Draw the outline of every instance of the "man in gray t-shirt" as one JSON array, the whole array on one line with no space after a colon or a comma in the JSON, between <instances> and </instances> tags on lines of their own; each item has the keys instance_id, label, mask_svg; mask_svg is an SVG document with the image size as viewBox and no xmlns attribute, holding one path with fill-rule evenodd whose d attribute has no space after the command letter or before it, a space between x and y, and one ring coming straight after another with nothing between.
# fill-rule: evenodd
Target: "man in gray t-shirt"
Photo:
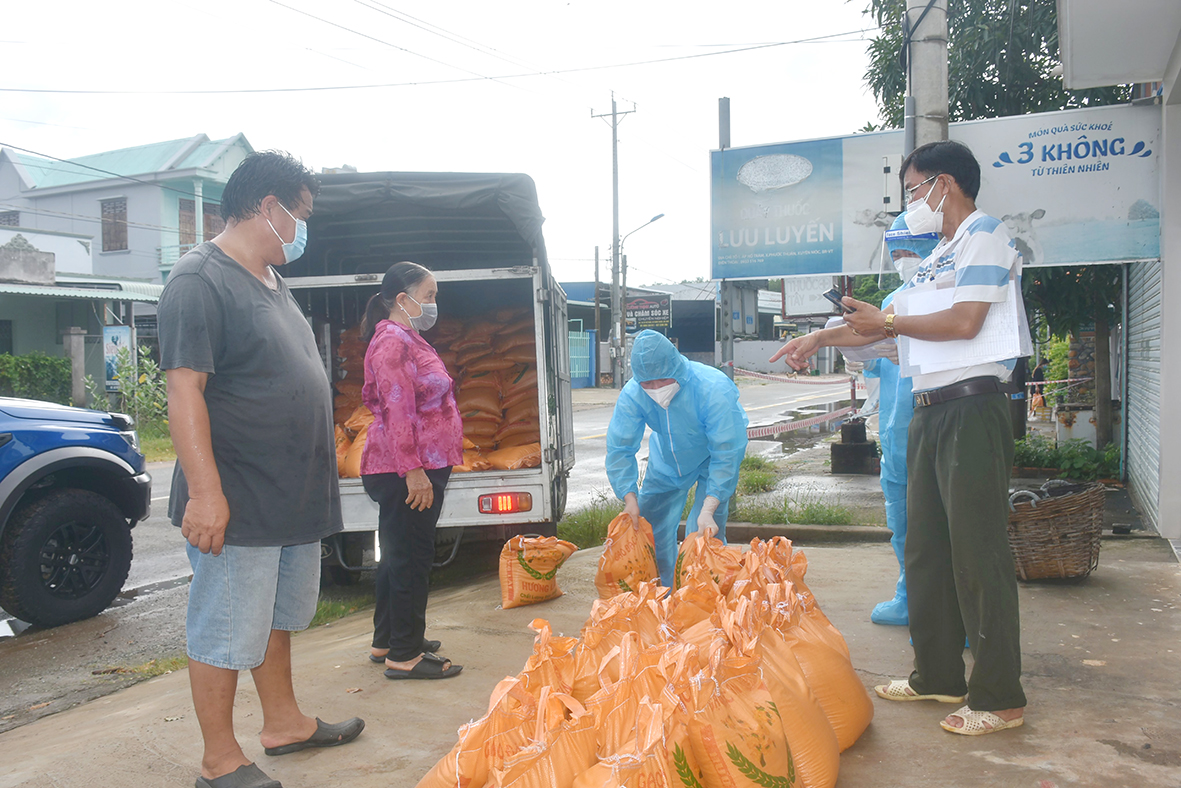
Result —
<instances>
[{"instance_id":1,"label":"man in gray t-shirt","mask_svg":"<svg viewBox=\"0 0 1181 788\"><path fill-rule=\"evenodd\" d=\"M162 365L167 374L170 429L178 458L169 505L170 517L185 538L193 571L186 626L190 684L205 747L196 788L273 788L278 785L246 758L233 733L233 704L239 670L251 670L263 710L262 746L268 756L346 743L359 736L365 722L357 718L331 725L302 713L296 701L291 676L290 633L309 626L319 594L320 539L342 529L333 437L331 389L309 325L275 268L301 256L306 239L306 223L319 185L311 172L285 153L265 152L249 155L228 180L221 203L227 229L185 255L173 269L160 300L158 314Z\"/></svg>"}]
</instances>

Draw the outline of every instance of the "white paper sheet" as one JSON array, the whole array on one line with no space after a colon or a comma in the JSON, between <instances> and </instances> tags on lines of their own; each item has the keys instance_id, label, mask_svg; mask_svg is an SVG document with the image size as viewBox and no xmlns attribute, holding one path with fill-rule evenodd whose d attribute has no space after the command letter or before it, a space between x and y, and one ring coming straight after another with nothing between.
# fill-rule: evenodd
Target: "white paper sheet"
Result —
<instances>
[{"instance_id":1,"label":"white paper sheet","mask_svg":"<svg viewBox=\"0 0 1181 788\"><path fill-rule=\"evenodd\" d=\"M991 304L980 333L973 340L927 341L904 336L899 343L900 365L904 376L910 377L1012 359L1020 356L1023 348L1021 335L1024 322L1018 311L1024 311L1023 303L1019 303L1016 287L1010 286L1007 300ZM951 287L937 288L928 286L912 288L898 293L894 300L895 311L900 315L925 315L952 308L955 289Z\"/></svg>"},{"instance_id":2,"label":"white paper sheet","mask_svg":"<svg viewBox=\"0 0 1181 788\"><path fill-rule=\"evenodd\" d=\"M865 363L880 358L891 358L894 354L893 349L896 343L894 339L887 338L868 345L850 347L836 346L838 351L849 361ZM843 319L839 317L829 318L825 325L825 329L847 325Z\"/></svg>"}]
</instances>

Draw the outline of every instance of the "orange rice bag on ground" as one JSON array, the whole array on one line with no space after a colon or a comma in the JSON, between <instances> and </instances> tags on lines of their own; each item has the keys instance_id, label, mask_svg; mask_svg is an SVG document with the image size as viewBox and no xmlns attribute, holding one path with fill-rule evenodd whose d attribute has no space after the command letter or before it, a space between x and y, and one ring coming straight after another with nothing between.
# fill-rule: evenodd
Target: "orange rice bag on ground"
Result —
<instances>
[{"instance_id":1,"label":"orange rice bag on ground","mask_svg":"<svg viewBox=\"0 0 1181 788\"><path fill-rule=\"evenodd\" d=\"M504 609L547 601L562 595L556 580L557 569L578 549L574 544L552 537L534 537L516 536L506 542L501 552L499 569L502 603Z\"/></svg>"}]
</instances>

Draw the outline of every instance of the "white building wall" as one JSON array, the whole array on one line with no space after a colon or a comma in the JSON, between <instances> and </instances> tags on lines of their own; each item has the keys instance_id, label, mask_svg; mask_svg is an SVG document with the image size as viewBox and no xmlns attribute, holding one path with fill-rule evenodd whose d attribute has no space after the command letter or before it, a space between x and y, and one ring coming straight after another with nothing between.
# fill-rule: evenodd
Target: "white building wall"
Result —
<instances>
[{"instance_id":1,"label":"white building wall","mask_svg":"<svg viewBox=\"0 0 1181 788\"><path fill-rule=\"evenodd\" d=\"M10 227L0 226L0 246L6 244L14 237L19 234L39 251L55 254L54 268L57 273L91 274L93 270L92 251L94 241L91 237L45 231L24 227Z\"/></svg>"}]
</instances>

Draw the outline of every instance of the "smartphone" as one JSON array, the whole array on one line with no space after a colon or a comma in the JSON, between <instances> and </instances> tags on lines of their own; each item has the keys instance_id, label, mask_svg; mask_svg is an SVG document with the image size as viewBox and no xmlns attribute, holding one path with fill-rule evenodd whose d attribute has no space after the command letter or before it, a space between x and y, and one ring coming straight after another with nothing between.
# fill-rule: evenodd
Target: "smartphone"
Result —
<instances>
[{"instance_id":1,"label":"smartphone","mask_svg":"<svg viewBox=\"0 0 1181 788\"><path fill-rule=\"evenodd\" d=\"M832 303L843 313L848 313L856 311L842 303L842 295L836 287L834 287L822 294L824 298L828 300Z\"/></svg>"}]
</instances>

